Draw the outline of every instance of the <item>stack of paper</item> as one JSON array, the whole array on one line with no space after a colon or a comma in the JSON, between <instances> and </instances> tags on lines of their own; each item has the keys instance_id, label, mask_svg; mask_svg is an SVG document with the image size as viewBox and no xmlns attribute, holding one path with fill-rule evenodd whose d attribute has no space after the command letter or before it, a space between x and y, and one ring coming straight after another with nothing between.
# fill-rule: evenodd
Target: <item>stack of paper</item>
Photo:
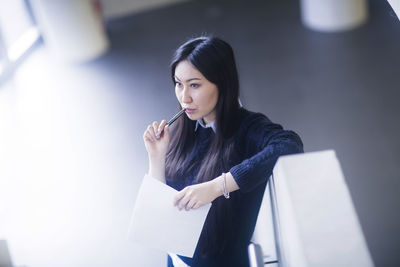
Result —
<instances>
[{"instance_id":1,"label":"stack of paper","mask_svg":"<svg viewBox=\"0 0 400 267\"><path fill-rule=\"evenodd\" d=\"M144 178L138 194L133 212L129 234L129 238L134 241L146 246L159 249L163 251L189 257L193 256L200 234L211 204L204 205L198 209L186 211L184 209L180 211L177 207L173 206L173 198L179 192L163 183L147 175Z\"/></svg>"}]
</instances>

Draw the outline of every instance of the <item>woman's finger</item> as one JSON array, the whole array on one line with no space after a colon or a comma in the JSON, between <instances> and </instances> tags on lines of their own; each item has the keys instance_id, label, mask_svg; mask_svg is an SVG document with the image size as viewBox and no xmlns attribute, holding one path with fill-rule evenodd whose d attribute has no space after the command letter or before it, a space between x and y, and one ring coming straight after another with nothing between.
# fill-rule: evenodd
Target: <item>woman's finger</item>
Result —
<instances>
[{"instance_id":1,"label":"woman's finger","mask_svg":"<svg viewBox=\"0 0 400 267\"><path fill-rule=\"evenodd\" d=\"M148 134L150 135L152 140L155 141L156 141L154 129L152 125L149 125L147 129Z\"/></svg>"},{"instance_id":2,"label":"woman's finger","mask_svg":"<svg viewBox=\"0 0 400 267\"><path fill-rule=\"evenodd\" d=\"M161 128L162 130L163 126L164 128L167 123L167 121L166 120L162 120L160 126L160 130Z\"/></svg>"},{"instance_id":3,"label":"woman's finger","mask_svg":"<svg viewBox=\"0 0 400 267\"><path fill-rule=\"evenodd\" d=\"M158 130L159 124L157 121L154 121L152 124L154 133L156 134Z\"/></svg>"},{"instance_id":4,"label":"woman's finger","mask_svg":"<svg viewBox=\"0 0 400 267\"><path fill-rule=\"evenodd\" d=\"M194 209L192 208L195 206L196 202L194 198L191 198L189 202L188 202L186 206L186 210Z\"/></svg>"},{"instance_id":5,"label":"woman's finger","mask_svg":"<svg viewBox=\"0 0 400 267\"><path fill-rule=\"evenodd\" d=\"M190 199L190 198L187 193L179 202L178 207L179 210L182 210L188 203Z\"/></svg>"},{"instance_id":6,"label":"woman's finger","mask_svg":"<svg viewBox=\"0 0 400 267\"><path fill-rule=\"evenodd\" d=\"M156 138L159 139L161 137L162 133L163 130L167 123L166 120L162 120L156 131Z\"/></svg>"},{"instance_id":7,"label":"woman's finger","mask_svg":"<svg viewBox=\"0 0 400 267\"><path fill-rule=\"evenodd\" d=\"M169 125L166 125L164 128L163 135L166 139L167 138L168 141L169 139Z\"/></svg>"},{"instance_id":8,"label":"woman's finger","mask_svg":"<svg viewBox=\"0 0 400 267\"><path fill-rule=\"evenodd\" d=\"M174 205L178 207L179 211L180 210L184 207L185 207L188 202L189 202L190 198L191 195L189 191L189 187L185 187L184 189L179 192L178 193L175 197L174 204Z\"/></svg>"},{"instance_id":9,"label":"woman's finger","mask_svg":"<svg viewBox=\"0 0 400 267\"><path fill-rule=\"evenodd\" d=\"M193 205L192 209L197 209L203 205L199 202L196 202L194 206Z\"/></svg>"},{"instance_id":10,"label":"woman's finger","mask_svg":"<svg viewBox=\"0 0 400 267\"><path fill-rule=\"evenodd\" d=\"M154 140L151 135L147 130L146 133L145 132L144 137L145 141L154 142Z\"/></svg>"},{"instance_id":11,"label":"woman's finger","mask_svg":"<svg viewBox=\"0 0 400 267\"><path fill-rule=\"evenodd\" d=\"M181 210L189 203L190 199L190 197L191 197L189 192L187 192L184 197L180 200L178 206L179 210Z\"/></svg>"},{"instance_id":12,"label":"woman's finger","mask_svg":"<svg viewBox=\"0 0 400 267\"><path fill-rule=\"evenodd\" d=\"M184 189L178 192L175 196L173 201L173 205L176 206L177 206L179 202L184 196L186 192L186 188L184 188Z\"/></svg>"}]
</instances>

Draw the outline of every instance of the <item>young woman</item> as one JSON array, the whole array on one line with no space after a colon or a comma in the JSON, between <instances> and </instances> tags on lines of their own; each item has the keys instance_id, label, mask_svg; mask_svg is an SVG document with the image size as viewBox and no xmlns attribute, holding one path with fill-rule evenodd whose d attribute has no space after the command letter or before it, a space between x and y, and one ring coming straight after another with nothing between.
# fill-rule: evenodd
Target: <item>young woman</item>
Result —
<instances>
[{"instance_id":1,"label":"young woman","mask_svg":"<svg viewBox=\"0 0 400 267\"><path fill-rule=\"evenodd\" d=\"M272 123L266 116L246 110L239 104L239 81L233 51L230 45L221 39L213 37L200 37L189 40L178 48L171 64L171 73L180 110L185 107L185 113L169 128L164 119L161 123L155 122L147 128L143 136L149 159L149 175L171 186L179 191L173 203L180 209L196 209L207 203L212 203L198 243L193 258L179 257L190 266L249 266L247 247L252 236L266 183L279 156L303 151L302 142L296 133L284 130L280 125ZM163 134L157 138L156 133L162 130Z\"/></svg>"}]
</instances>

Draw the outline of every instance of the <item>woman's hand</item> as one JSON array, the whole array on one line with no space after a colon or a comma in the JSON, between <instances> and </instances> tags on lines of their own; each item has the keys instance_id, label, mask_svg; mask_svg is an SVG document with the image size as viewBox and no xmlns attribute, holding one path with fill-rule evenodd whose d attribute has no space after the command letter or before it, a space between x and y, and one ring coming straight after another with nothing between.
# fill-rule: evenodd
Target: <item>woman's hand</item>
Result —
<instances>
[{"instance_id":1,"label":"woman's hand","mask_svg":"<svg viewBox=\"0 0 400 267\"><path fill-rule=\"evenodd\" d=\"M160 124L156 121L149 125L143 135L144 143L150 159L157 158L165 158L167 153L168 145L170 140L169 129L166 121L164 119ZM159 137L155 135L163 130L163 132Z\"/></svg>"},{"instance_id":2,"label":"woman's hand","mask_svg":"<svg viewBox=\"0 0 400 267\"><path fill-rule=\"evenodd\" d=\"M181 211L183 207L187 210L196 209L202 206L211 202L222 194L215 180L211 180L211 181L193 185L185 187L184 189L178 192L174 199L174 206L177 206Z\"/></svg>"}]
</instances>

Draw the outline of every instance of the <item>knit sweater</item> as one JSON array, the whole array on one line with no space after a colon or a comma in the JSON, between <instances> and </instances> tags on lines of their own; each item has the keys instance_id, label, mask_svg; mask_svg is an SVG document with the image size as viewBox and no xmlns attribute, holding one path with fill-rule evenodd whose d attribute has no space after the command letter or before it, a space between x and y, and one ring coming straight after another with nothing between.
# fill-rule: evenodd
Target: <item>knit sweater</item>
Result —
<instances>
[{"instance_id":1,"label":"knit sweater","mask_svg":"<svg viewBox=\"0 0 400 267\"><path fill-rule=\"evenodd\" d=\"M249 262L247 252L247 248L254 230L266 183L279 156L303 152L303 145L299 136L292 131L283 130L281 126L270 121L265 115L241 109L237 118L239 127L234 135L234 164L228 169L239 187L237 191L231 193L231 199L226 199L222 196L213 201L199 240L209 240L209 235L214 235L212 226L208 227L216 217L220 218L218 223L227 224L226 219L233 220L228 223L233 224L234 233L229 240L233 244L225 247L223 252L217 256L207 257L201 256L198 245L193 258L181 257L188 265L205 267L212 266L248 266ZM189 164L204 158L215 135L211 128L198 127L194 132L196 141L188 159ZM200 166L184 173L181 177L173 179L166 177L167 184L180 191L186 186L196 184L196 179ZM222 217L217 213L217 206L228 202L233 209L233 217L228 218Z\"/></svg>"}]
</instances>

